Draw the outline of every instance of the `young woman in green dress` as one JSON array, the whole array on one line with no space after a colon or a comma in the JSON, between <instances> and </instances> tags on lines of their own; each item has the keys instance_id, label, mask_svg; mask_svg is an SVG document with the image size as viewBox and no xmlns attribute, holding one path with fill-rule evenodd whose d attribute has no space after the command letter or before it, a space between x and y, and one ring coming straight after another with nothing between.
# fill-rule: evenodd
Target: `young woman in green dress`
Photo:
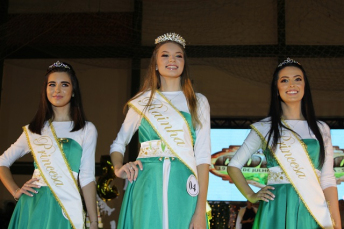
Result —
<instances>
[{"instance_id":1,"label":"young woman in green dress","mask_svg":"<svg viewBox=\"0 0 344 229\"><path fill-rule=\"evenodd\" d=\"M206 202L208 182L208 169L210 162L210 111L208 102L205 96L194 92L189 76L187 59L185 52L185 40L177 34L172 33L162 35L155 40L156 46L154 50L143 86L139 93L127 103L130 108L116 139L111 146L111 156L116 176L124 179L127 178L130 182L125 192L118 224L118 228L137 229L207 228L206 211ZM136 161L123 164L124 149L137 129L139 133L139 140L141 144L140 152Z\"/></svg>"},{"instance_id":2,"label":"young woman in green dress","mask_svg":"<svg viewBox=\"0 0 344 229\"><path fill-rule=\"evenodd\" d=\"M74 71L71 65L57 61L48 68L44 81L39 108L31 123L23 128L23 133L15 143L0 156L0 178L4 185L12 195L18 201L9 224L9 228L21 229L28 228L34 229L59 228L63 229L70 228L82 229L85 225L83 206L78 186L78 180L82 190L91 223L91 228L98 228L97 220L96 205L95 179L94 175L95 167L95 150L97 138L97 132L95 126L90 122L86 121L82 106L80 88ZM29 152L33 155L35 170L32 178L20 186L15 182L9 168L16 160Z\"/></svg>"},{"instance_id":3,"label":"young woman in green dress","mask_svg":"<svg viewBox=\"0 0 344 229\"><path fill-rule=\"evenodd\" d=\"M317 120L314 112L310 88L306 73L301 64L289 58L279 64L274 73L271 85L271 98L269 116L261 121L253 124L251 132L228 166L228 173L242 194L253 203L261 200L253 228L301 229L306 228L340 228L340 220L338 208L338 194L333 169L333 151L329 127L323 122ZM256 193L249 187L241 171L241 169L246 162L259 148L263 148L269 171L267 186Z\"/></svg>"}]
</instances>

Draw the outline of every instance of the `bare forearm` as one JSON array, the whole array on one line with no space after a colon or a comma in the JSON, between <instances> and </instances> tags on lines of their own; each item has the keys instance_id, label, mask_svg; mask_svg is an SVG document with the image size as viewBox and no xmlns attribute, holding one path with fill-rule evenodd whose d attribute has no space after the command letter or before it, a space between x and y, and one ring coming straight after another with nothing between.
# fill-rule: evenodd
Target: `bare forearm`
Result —
<instances>
[{"instance_id":1,"label":"bare forearm","mask_svg":"<svg viewBox=\"0 0 344 229\"><path fill-rule=\"evenodd\" d=\"M119 169L123 166L123 155L121 153L114 151L116 152L113 152L109 155L111 155L111 160L114 167L114 170Z\"/></svg>"},{"instance_id":2,"label":"bare forearm","mask_svg":"<svg viewBox=\"0 0 344 229\"><path fill-rule=\"evenodd\" d=\"M205 215L206 211L206 204L208 187L209 179L209 165L207 164L202 164L197 166L198 177L199 187L200 188L197 202L196 211L196 212L201 213Z\"/></svg>"},{"instance_id":3,"label":"bare forearm","mask_svg":"<svg viewBox=\"0 0 344 229\"><path fill-rule=\"evenodd\" d=\"M334 221L336 226L335 228L341 228L341 220L339 211L338 200L338 195L337 188L335 187L329 187L324 190L323 190L325 197L326 201L329 202L329 209L332 217Z\"/></svg>"},{"instance_id":4,"label":"bare forearm","mask_svg":"<svg viewBox=\"0 0 344 229\"><path fill-rule=\"evenodd\" d=\"M243 175L240 169L235 167L229 166L227 167L227 171L229 175L238 189L244 195L246 199L249 199L249 196L255 193L254 192L252 189L251 189Z\"/></svg>"},{"instance_id":5,"label":"bare forearm","mask_svg":"<svg viewBox=\"0 0 344 229\"><path fill-rule=\"evenodd\" d=\"M91 182L82 188L82 190L85 201L86 206L90 221L96 221L98 220L96 202L96 189L95 182Z\"/></svg>"},{"instance_id":6,"label":"bare forearm","mask_svg":"<svg viewBox=\"0 0 344 229\"><path fill-rule=\"evenodd\" d=\"M15 182L9 168L4 166L0 166L0 178L2 182L9 192L13 195L16 189L17 190L19 188L17 184Z\"/></svg>"}]
</instances>

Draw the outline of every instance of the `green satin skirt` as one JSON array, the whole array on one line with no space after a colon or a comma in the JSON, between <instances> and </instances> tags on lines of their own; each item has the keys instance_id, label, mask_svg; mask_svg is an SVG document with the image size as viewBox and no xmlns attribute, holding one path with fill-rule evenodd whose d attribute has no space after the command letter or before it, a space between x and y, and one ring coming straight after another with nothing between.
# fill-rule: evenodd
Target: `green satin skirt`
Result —
<instances>
[{"instance_id":1,"label":"green satin skirt","mask_svg":"<svg viewBox=\"0 0 344 229\"><path fill-rule=\"evenodd\" d=\"M43 186L39 189L35 189L39 192L37 194L33 193L33 197L22 194L17 203L11 218L11 220L8 228L19 229L67 229L72 228L70 223L64 216L61 208L48 186ZM80 167L82 152L82 148L76 141L72 139L68 139L68 141L63 142L63 149L68 162L71 168L74 172L78 172ZM35 168L37 168L36 164L34 163Z\"/></svg>"},{"instance_id":2,"label":"green satin skirt","mask_svg":"<svg viewBox=\"0 0 344 229\"><path fill-rule=\"evenodd\" d=\"M275 200L267 202L261 200L259 206L255 219L253 227L255 229L316 229L321 228L310 214L294 189L291 184L277 184L273 185L269 185L274 187L276 189L270 190L275 196Z\"/></svg>"},{"instance_id":3,"label":"green satin skirt","mask_svg":"<svg viewBox=\"0 0 344 229\"><path fill-rule=\"evenodd\" d=\"M151 158L140 158L143 165L143 171L139 170L138 178L133 183L129 183L125 192L122 204L117 229L163 229L163 167L164 159L160 161L158 157L153 157ZM171 164L168 185L168 221L169 229L181 229L188 228L195 210L197 202L197 196L193 197L188 194L186 187L187 179L192 173L182 162L175 158L174 160L170 160ZM204 219L207 223L206 215Z\"/></svg>"},{"instance_id":4,"label":"green satin skirt","mask_svg":"<svg viewBox=\"0 0 344 229\"><path fill-rule=\"evenodd\" d=\"M46 228L67 229L72 228L69 222L63 215L62 210L49 188L46 186L36 189L38 192L37 194L33 194L33 198L24 194L20 197L12 216L10 223L8 228L15 229L48 229Z\"/></svg>"}]
</instances>

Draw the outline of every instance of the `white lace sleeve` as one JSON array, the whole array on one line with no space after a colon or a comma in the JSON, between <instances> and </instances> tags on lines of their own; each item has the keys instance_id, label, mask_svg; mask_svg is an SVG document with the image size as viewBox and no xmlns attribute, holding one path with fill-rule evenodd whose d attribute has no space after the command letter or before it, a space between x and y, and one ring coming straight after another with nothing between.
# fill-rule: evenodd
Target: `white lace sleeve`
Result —
<instances>
[{"instance_id":1,"label":"white lace sleeve","mask_svg":"<svg viewBox=\"0 0 344 229\"><path fill-rule=\"evenodd\" d=\"M98 134L95 126L91 122L87 122L85 127L83 131L84 133L84 138L82 147L83 149L81 160L80 169L79 180L80 178L80 186L83 187L92 182L95 181L95 153L97 141L97 138Z\"/></svg>"},{"instance_id":2,"label":"white lace sleeve","mask_svg":"<svg viewBox=\"0 0 344 229\"><path fill-rule=\"evenodd\" d=\"M336 182L334 174L333 165L333 149L331 140L330 129L326 123L322 122L317 126L319 126L323 139L324 143L325 153L325 160L323 166L321 170L321 175L320 180L321 186L323 190L327 188L332 186L336 187Z\"/></svg>"},{"instance_id":3,"label":"white lace sleeve","mask_svg":"<svg viewBox=\"0 0 344 229\"><path fill-rule=\"evenodd\" d=\"M210 107L208 101L205 96L201 95L202 94L197 93L198 104L198 108L197 112L201 123L202 123L202 127L197 129L196 130L196 139L194 147L196 163L196 165L205 164L210 164L211 162L211 152L210 131Z\"/></svg>"},{"instance_id":4,"label":"white lace sleeve","mask_svg":"<svg viewBox=\"0 0 344 229\"><path fill-rule=\"evenodd\" d=\"M238 150L234 156L230 161L228 165L229 166L237 167L237 168L241 169L249 159L253 153L254 154L261 146L261 140L257 133L253 130L251 130L249 134L245 140L243 144Z\"/></svg>"},{"instance_id":5,"label":"white lace sleeve","mask_svg":"<svg viewBox=\"0 0 344 229\"><path fill-rule=\"evenodd\" d=\"M132 137L139 127L140 126L141 116L133 109L129 109L125 119L117 136L110 147L110 154L115 151L124 154L126 146L128 145Z\"/></svg>"},{"instance_id":6,"label":"white lace sleeve","mask_svg":"<svg viewBox=\"0 0 344 229\"><path fill-rule=\"evenodd\" d=\"M11 147L6 150L0 157L0 166L10 167L16 160L30 152L30 149L28 145L26 137L24 131L15 143L11 145Z\"/></svg>"}]
</instances>

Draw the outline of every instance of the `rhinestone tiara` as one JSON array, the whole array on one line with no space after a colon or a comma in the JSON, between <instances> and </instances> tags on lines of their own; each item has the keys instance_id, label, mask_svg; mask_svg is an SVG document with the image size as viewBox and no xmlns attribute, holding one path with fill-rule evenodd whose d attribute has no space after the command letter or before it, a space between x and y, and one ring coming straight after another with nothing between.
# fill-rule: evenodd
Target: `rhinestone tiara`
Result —
<instances>
[{"instance_id":1,"label":"rhinestone tiara","mask_svg":"<svg viewBox=\"0 0 344 229\"><path fill-rule=\"evenodd\" d=\"M68 65L64 64L59 61L56 61L56 62L49 66L48 69L52 69L58 67L62 67L67 69L71 69L70 68Z\"/></svg>"},{"instance_id":2,"label":"rhinestone tiara","mask_svg":"<svg viewBox=\"0 0 344 229\"><path fill-rule=\"evenodd\" d=\"M167 41L173 41L178 43L183 46L184 49L185 47L185 43L186 43L185 39L178 34L174 33L167 33L165 34L164 34L160 36L155 39L155 44L156 44Z\"/></svg>"},{"instance_id":3,"label":"rhinestone tiara","mask_svg":"<svg viewBox=\"0 0 344 229\"><path fill-rule=\"evenodd\" d=\"M288 58L279 64L278 67L281 67L287 64L295 64L302 65L300 63L295 60L292 59L288 57Z\"/></svg>"}]
</instances>

